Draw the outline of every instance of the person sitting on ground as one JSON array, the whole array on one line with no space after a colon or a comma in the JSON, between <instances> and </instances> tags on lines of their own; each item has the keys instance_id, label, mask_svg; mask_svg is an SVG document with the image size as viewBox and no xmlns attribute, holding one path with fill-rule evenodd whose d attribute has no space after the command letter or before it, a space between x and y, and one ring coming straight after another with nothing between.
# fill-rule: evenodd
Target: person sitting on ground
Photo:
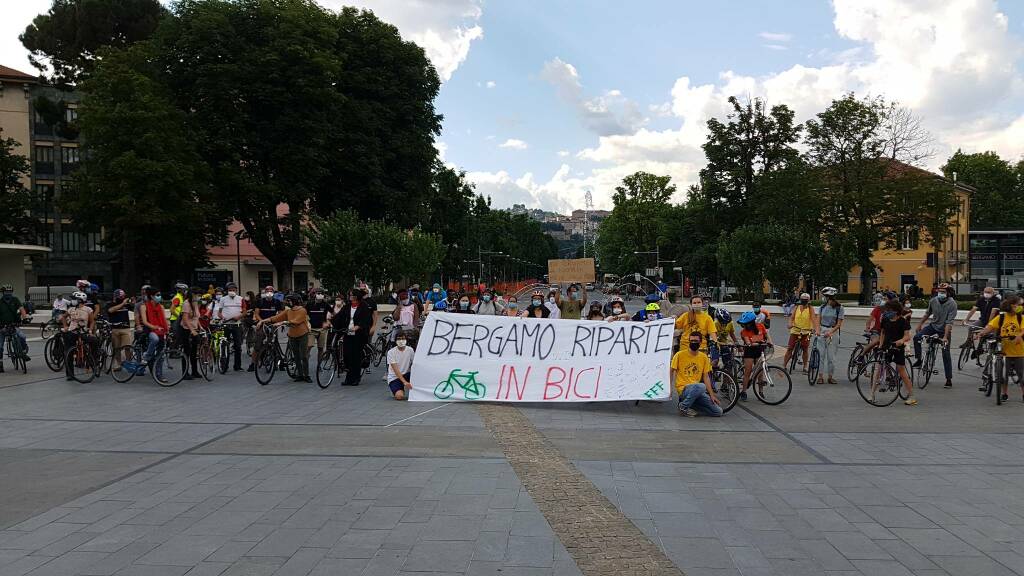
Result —
<instances>
[{"instance_id":1,"label":"person sitting on ground","mask_svg":"<svg viewBox=\"0 0 1024 576\"><path fill-rule=\"evenodd\" d=\"M594 302L590 304L588 312L586 318L588 320L600 321L605 319L605 316L602 311L603 305L599 302Z\"/></svg>"},{"instance_id":2,"label":"person sitting on ground","mask_svg":"<svg viewBox=\"0 0 1024 576\"><path fill-rule=\"evenodd\" d=\"M672 358L670 368L670 379L674 382L679 400L678 407L680 415L691 417L697 416L699 411L709 416L718 417L722 415L723 411L712 386L710 377L711 365L709 357L700 350L704 338L702 332L694 331L689 334L687 349L676 352Z\"/></svg>"},{"instance_id":3,"label":"person sitting on ground","mask_svg":"<svg viewBox=\"0 0 1024 576\"><path fill-rule=\"evenodd\" d=\"M415 352L413 348L407 345L407 335L401 330L396 339L396 346L387 351L387 379L389 383L389 387L394 399L399 400L406 400L411 389L410 374Z\"/></svg>"},{"instance_id":4,"label":"person sitting on ground","mask_svg":"<svg viewBox=\"0 0 1024 576\"><path fill-rule=\"evenodd\" d=\"M616 321L626 321L631 319L631 317L625 310L625 306L623 300L620 296L615 296L610 303L610 307L609 314L605 316L605 321L611 322Z\"/></svg>"},{"instance_id":5,"label":"person sitting on ground","mask_svg":"<svg viewBox=\"0 0 1024 576\"><path fill-rule=\"evenodd\" d=\"M543 299L543 293L539 290L535 290L531 295L531 302L523 314L524 317L537 318L548 318L550 314L550 310L545 305Z\"/></svg>"},{"instance_id":6,"label":"person sitting on ground","mask_svg":"<svg viewBox=\"0 0 1024 576\"><path fill-rule=\"evenodd\" d=\"M740 336L744 344L743 363L744 363L742 385L739 399L746 401L748 389L755 361L759 360L765 347L773 345L770 335L766 327L757 320L757 315L752 312L745 312L737 321L741 328Z\"/></svg>"}]
</instances>

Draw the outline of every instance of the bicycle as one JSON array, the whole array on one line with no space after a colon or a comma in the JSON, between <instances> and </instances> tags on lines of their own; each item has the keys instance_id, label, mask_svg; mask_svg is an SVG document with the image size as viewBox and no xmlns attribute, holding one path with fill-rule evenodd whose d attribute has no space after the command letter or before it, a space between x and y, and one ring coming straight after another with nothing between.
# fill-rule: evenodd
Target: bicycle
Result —
<instances>
[{"instance_id":1,"label":"bicycle","mask_svg":"<svg viewBox=\"0 0 1024 576\"><path fill-rule=\"evenodd\" d=\"M318 385L321 389L325 389L330 386L334 379L344 371L344 363L342 351L342 346L344 335L343 331L337 331L332 328L329 329L328 343L323 352L318 358L316 373L316 377Z\"/></svg>"},{"instance_id":2,"label":"bicycle","mask_svg":"<svg viewBox=\"0 0 1024 576\"><path fill-rule=\"evenodd\" d=\"M800 331L798 334L799 337L795 346L786 352L791 355L788 364L788 372L792 374L796 372L798 357L803 350L805 345L809 343L810 331Z\"/></svg>"},{"instance_id":3,"label":"bicycle","mask_svg":"<svg viewBox=\"0 0 1024 576\"><path fill-rule=\"evenodd\" d=\"M924 389L928 384L933 374L935 374L934 366L937 353L935 349L941 342L943 337L936 335L929 335L924 337L927 342L927 347L921 368L921 372L923 377L918 383L919 389Z\"/></svg>"},{"instance_id":4,"label":"bicycle","mask_svg":"<svg viewBox=\"0 0 1024 576\"><path fill-rule=\"evenodd\" d=\"M62 333L57 337L51 338L45 342L43 354L45 362L50 369L55 372L61 372L64 368L64 363L66 355L65 343Z\"/></svg>"},{"instance_id":5,"label":"bicycle","mask_svg":"<svg viewBox=\"0 0 1024 576\"><path fill-rule=\"evenodd\" d=\"M784 402L790 395L792 391L792 383L790 375L783 367L767 364L766 346L761 346L760 355L751 371L748 387L753 388L755 396L762 402L768 405L778 405Z\"/></svg>"},{"instance_id":6,"label":"bicycle","mask_svg":"<svg viewBox=\"0 0 1024 576\"><path fill-rule=\"evenodd\" d=\"M379 366L382 361L386 356L387 352L394 344L391 334L395 328L394 321L391 317L386 316L382 320L382 326L377 331L372 343L368 342L364 350L364 364L363 368L368 369L371 363L374 367Z\"/></svg>"},{"instance_id":7,"label":"bicycle","mask_svg":"<svg viewBox=\"0 0 1024 576\"><path fill-rule=\"evenodd\" d=\"M11 323L0 328L4 335L6 355L11 361L14 372L20 370L23 374L27 374L27 352L24 348L15 323ZM2 363L2 358L0 358L0 372L3 368Z\"/></svg>"},{"instance_id":8,"label":"bicycle","mask_svg":"<svg viewBox=\"0 0 1024 576\"><path fill-rule=\"evenodd\" d=\"M111 375L114 380L119 383L126 383L133 379L137 375L145 374L144 357L147 348L146 341L146 335L141 332L135 332L132 345L125 345L114 351L122 359L121 370L112 372Z\"/></svg>"},{"instance_id":9,"label":"bicycle","mask_svg":"<svg viewBox=\"0 0 1024 576\"><path fill-rule=\"evenodd\" d=\"M976 345L974 335L984 328L972 325L968 327L968 332L966 340L960 346L960 352L958 357L957 366L958 371L962 371L972 357L977 357L981 352L980 346Z\"/></svg>"},{"instance_id":10,"label":"bicycle","mask_svg":"<svg viewBox=\"0 0 1024 576\"><path fill-rule=\"evenodd\" d=\"M40 329L43 340L48 340L55 335L60 333L62 327L61 318L62 314L58 314L57 316L52 317L46 322L41 325Z\"/></svg>"},{"instance_id":11,"label":"bicycle","mask_svg":"<svg viewBox=\"0 0 1024 576\"><path fill-rule=\"evenodd\" d=\"M273 378L277 370L283 368L290 377L294 378L297 373L296 363L292 356L290 347L286 350L282 350L280 340L278 336L278 329L287 327L289 323L283 322L276 326L266 325L262 328L263 340L261 348L257 353L255 372L257 381L262 385L267 385Z\"/></svg>"},{"instance_id":12,"label":"bicycle","mask_svg":"<svg viewBox=\"0 0 1024 576\"><path fill-rule=\"evenodd\" d=\"M453 369L450 373L447 379L440 382L435 386L434 394L436 398L443 400L450 398L455 392L457 387L463 391L463 400L478 400L486 396L486 386L476 380L477 371L460 374L461 369Z\"/></svg>"},{"instance_id":13,"label":"bicycle","mask_svg":"<svg viewBox=\"0 0 1024 576\"><path fill-rule=\"evenodd\" d=\"M215 361L211 336L209 331L201 328L193 338L197 339L194 345L196 346L196 356L197 370L206 381L212 381L217 370Z\"/></svg>"},{"instance_id":14,"label":"bicycle","mask_svg":"<svg viewBox=\"0 0 1024 576\"><path fill-rule=\"evenodd\" d=\"M863 367L866 362L864 355L864 351L871 341L871 337L876 335L866 331L862 336L865 340L864 342L857 342L853 348L848 363L848 380L851 382L856 382Z\"/></svg>"},{"instance_id":15,"label":"bicycle","mask_svg":"<svg viewBox=\"0 0 1024 576\"><path fill-rule=\"evenodd\" d=\"M75 381L85 384L89 383L97 377L99 373L97 362L97 354L93 344L87 341L88 332L84 330L76 330L72 332L77 335L75 345L66 351L65 366L71 366L72 370L71 375Z\"/></svg>"},{"instance_id":16,"label":"bicycle","mask_svg":"<svg viewBox=\"0 0 1024 576\"><path fill-rule=\"evenodd\" d=\"M866 377L857 379L857 389L862 398L868 403L874 406L883 407L891 405L897 398L906 399L902 378L898 370L888 358L886 353L892 348L885 351L878 350L872 359L866 362L862 368L860 375Z\"/></svg>"},{"instance_id":17,"label":"bicycle","mask_svg":"<svg viewBox=\"0 0 1024 576\"><path fill-rule=\"evenodd\" d=\"M820 371L821 357L818 347L818 343L819 339L824 339L826 348L828 347L832 337L826 337L815 335L811 341L811 351L809 356L807 373L809 385L814 386Z\"/></svg>"}]
</instances>

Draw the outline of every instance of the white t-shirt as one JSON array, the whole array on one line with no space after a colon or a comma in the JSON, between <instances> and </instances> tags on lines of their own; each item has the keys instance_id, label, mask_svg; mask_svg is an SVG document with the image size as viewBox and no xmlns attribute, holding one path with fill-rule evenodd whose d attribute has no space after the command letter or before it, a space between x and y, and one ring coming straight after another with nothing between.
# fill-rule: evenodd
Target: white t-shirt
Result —
<instances>
[{"instance_id":1,"label":"white t-shirt","mask_svg":"<svg viewBox=\"0 0 1024 576\"><path fill-rule=\"evenodd\" d=\"M386 360L388 365L388 369L387 378L389 382L398 378L398 375L393 371L392 364L397 365L402 375L409 372L413 362L415 351L411 346L406 346L404 350L395 346L388 351Z\"/></svg>"},{"instance_id":2,"label":"white t-shirt","mask_svg":"<svg viewBox=\"0 0 1024 576\"><path fill-rule=\"evenodd\" d=\"M352 335L355 331L355 323L354 318L356 313L357 307L353 306L350 306L350 320L348 328L348 333Z\"/></svg>"},{"instance_id":3,"label":"white t-shirt","mask_svg":"<svg viewBox=\"0 0 1024 576\"><path fill-rule=\"evenodd\" d=\"M54 310L67 311L70 303L70 301L66 299L62 298L58 298L53 302L52 309Z\"/></svg>"},{"instance_id":4,"label":"white t-shirt","mask_svg":"<svg viewBox=\"0 0 1024 576\"><path fill-rule=\"evenodd\" d=\"M217 302L214 317L218 319L217 312L219 312L223 320L227 321L236 320L240 318L242 314L242 306L243 298L237 295L233 298L229 296L225 295Z\"/></svg>"},{"instance_id":5,"label":"white t-shirt","mask_svg":"<svg viewBox=\"0 0 1024 576\"><path fill-rule=\"evenodd\" d=\"M548 301L545 301L544 305L549 311L549 319L560 319L560 310L556 303Z\"/></svg>"}]
</instances>

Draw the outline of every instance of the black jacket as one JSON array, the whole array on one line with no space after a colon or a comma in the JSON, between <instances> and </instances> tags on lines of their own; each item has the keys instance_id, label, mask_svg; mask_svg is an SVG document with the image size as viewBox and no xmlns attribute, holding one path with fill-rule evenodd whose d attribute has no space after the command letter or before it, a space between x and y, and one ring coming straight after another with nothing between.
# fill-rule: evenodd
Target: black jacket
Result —
<instances>
[{"instance_id":1,"label":"black jacket","mask_svg":"<svg viewBox=\"0 0 1024 576\"><path fill-rule=\"evenodd\" d=\"M354 322L359 328L355 337L367 338L372 322L372 311L365 303L361 303L355 310ZM350 305L346 305L338 314L334 316L332 322L335 329L346 333L350 322L350 317L352 309Z\"/></svg>"}]
</instances>

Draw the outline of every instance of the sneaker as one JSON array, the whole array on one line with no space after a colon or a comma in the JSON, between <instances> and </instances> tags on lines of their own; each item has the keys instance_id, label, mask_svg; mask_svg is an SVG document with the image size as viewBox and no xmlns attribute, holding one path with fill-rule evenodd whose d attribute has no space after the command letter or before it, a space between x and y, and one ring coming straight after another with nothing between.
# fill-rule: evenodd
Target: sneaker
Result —
<instances>
[{"instance_id":1,"label":"sneaker","mask_svg":"<svg viewBox=\"0 0 1024 576\"><path fill-rule=\"evenodd\" d=\"M255 366L251 362L247 369L247 372L254 372L255 370Z\"/></svg>"},{"instance_id":2,"label":"sneaker","mask_svg":"<svg viewBox=\"0 0 1024 576\"><path fill-rule=\"evenodd\" d=\"M698 415L697 411L691 408L681 409L681 414L692 418L692 417L696 417Z\"/></svg>"},{"instance_id":3,"label":"sneaker","mask_svg":"<svg viewBox=\"0 0 1024 576\"><path fill-rule=\"evenodd\" d=\"M1001 397L1001 401L1003 402L1007 402L1008 400L1008 395L1006 394L1002 394Z\"/></svg>"},{"instance_id":4,"label":"sneaker","mask_svg":"<svg viewBox=\"0 0 1024 576\"><path fill-rule=\"evenodd\" d=\"M740 393L738 397L740 400L747 401L748 399L747 393L745 391Z\"/></svg>"},{"instance_id":5,"label":"sneaker","mask_svg":"<svg viewBox=\"0 0 1024 576\"><path fill-rule=\"evenodd\" d=\"M951 380L946 380L944 387L948 389L953 387Z\"/></svg>"},{"instance_id":6,"label":"sneaker","mask_svg":"<svg viewBox=\"0 0 1024 576\"><path fill-rule=\"evenodd\" d=\"M912 363L912 367L916 368L920 368L922 366L922 362L919 358L918 360L916 360Z\"/></svg>"},{"instance_id":7,"label":"sneaker","mask_svg":"<svg viewBox=\"0 0 1024 576\"><path fill-rule=\"evenodd\" d=\"M910 397L904 401L904 404L908 406L914 406L918 403L915 397Z\"/></svg>"}]
</instances>

